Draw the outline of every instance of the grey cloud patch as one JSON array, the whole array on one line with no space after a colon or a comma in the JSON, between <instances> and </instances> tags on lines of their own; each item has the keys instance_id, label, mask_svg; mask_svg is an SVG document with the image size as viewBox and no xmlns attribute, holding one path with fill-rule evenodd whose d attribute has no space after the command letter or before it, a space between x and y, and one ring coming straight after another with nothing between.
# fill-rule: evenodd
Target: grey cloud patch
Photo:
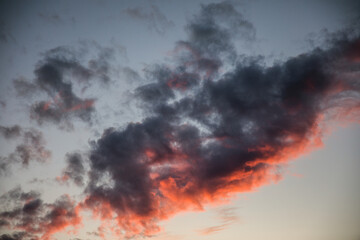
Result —
<instances>
[{"instance_id":1,"label":"grey cloud patch","mask_svg":"<svg viewBox=\"0 0 360 240\"><path fill-rule=\"evenodd\" d=\"M0 228L7 226L11 225L10 224L8 221L4 220L0 220Z\"/></svg>"},{"instance_id":2,"label":"grey cloud patch","mask_svg":"<svg viewBox=\"0 0 360 240\"><path fill-rule=\"evenodd\" d=\"M40 88L35 84L28 81L23 77L19 77L19 78L13 80L13 84L15 89L18 96L29 98L33 96L35 94L39 92L40 92Z\"/></svg>"},{"instance_id":3,"label":"grey cloud patch","mask_svg":"<svg viewBox=\"0 0 360 240\"><path fill-rule=\"evenodd\" d=\"M84 90L92 83L96 82L104 84L108 84L110 80L109 74L110 70L109 61L112 57L112 52L110 48L100 48L96 57L89 60L87 66L80 64L79 59L85 50L76 51L66 47L58 47L48 51L44 55L44 59L38 62L35 72L36 79L32 82L27 81L23 78L16 79L12 82L18 94L26 98L40 92L45 93L50 99L46 101L40 101L32 104L30 117L36 120L40 125L46 122L51 122L57 124L62 128L70 130L72 127L71 119L76 118L91 124L95 111L94 104L95 99L91 98L80 98L74 92L73 88L75 83L82 85Z\"/></svg>"},{"instance_id":4,"label":"grey cloud patch","mask_svg":"<svg viewBox=\"0 0 360 240\"><path fill-rule=\"evenodd\" d=\"M20 136L21 131L21 127L19 125L15 125L10 127L0 126L0 132L4 138L9 139L7 138L12 138Z\"/></svg>"},{"instance_id":5,"label":"grey cloud patch","mask_svg":"<svg viewBox=\"0 0 360 240\"><path fill-rule=\"evenodd\" d=\"M16 233L8 234L4 234L0 235L0 240L37 240L38 238L26 232L14 232Z\"/></svg>"},{"instance_id":6,"label":"grey cloud patch","mask_svg":"<svg viewBox=\"0 0 360 240\"><path fill-rule=\"evenodd\" d=\"M128 83L138 82L141 78L141 77L138 72L137 72L131 68L129 67L123 67L122 70L122 72L125 77L126 81L130 82Z\"/></svg>"},{"instance_id":7,"label":"grey cloud patch","mask_svg":"<svg viewBox=\"0 0 360 240\"><path fill-rule=\"evenodd\" d=\"M26 131L23 136L23 142L22 144L17 146L15 152L10 155L11 159L16 161L16 162L20 161L23 165L28 165L30 161L34 159L38 161L44 161L49 158L51 154L48 150L46 150L44 146L45 142L43 138L43 136L41 132L34 130L29 130L31 131Z\"/></svg>"},{"instance_id":8,"label":"grey cloud patch","mask_svg":"<svg viewBox=\"0 0 360 240\"><path fill-rule=\"evenodd\" d=\"M49 239L49 234L59 229L64 228L69 225L77 225L81 220L76 211L73 201L68 196L64 195L56 199L54 203L44 203L40 198L40 194L34 191L28 192L22 191L20 187L18 187L0 196L1 201L0 206L0 221L5 222L7 228L14 230L22 230L27 233L19 238L16 238L16 232L10 235L2 235L3 239L8 239L5 237L12 237L16 239L24 239L28 240L33 239Z\"/></svg>"},{"instance_id":9,"label":"grey cloud patch","mask_svg":"<svg viewBox=\"0 0 360 240\"><path fill-rule=\"evenodd\" d=\"M202 6L200 14L196 15L192 21L186 27L189 37L189 41L185 42L192 48L197 50L196 51L200 54L213 59L217 59L217 56L227 54L229 58L234 58L236 54L233 43L231 40L234 36L238 36L242 39L249 40L254 40L255 36L255 30L252 24L245 19L229 2L222 2L220 3L214 3Z\"/></svg>"},{"instance_id":10,"label":"grey cloud patch","mask_svg":"<svg viewBox=\"0 0 360 240\"><path fill-rule=\"evenodd\" d=\"M16 40L12 34L11 31L3 20L0 19L0 42L3 43L16 43Z\"/></svg>"},{"instance_id":11,"label":"grey cloud patch","mask_svg":"<svg viewBox=\"0 0 360 240\"><path fill-rule=\"evenodd\" d=\"M6 102L2 100L0 100L0 104L2 108L6 108Z\"/></svg>"},{"instance_id":12,"label":"grey cloud patch","mask_svg":"<svg viewBox=\"0 0 360 240\"><path fill-rule=\"evenodd\" d=\"M222 2L205 5L202 5L200 13L194 16L185 28L188 34L188 40L178 41L175 51L178 63L177 71L189 72L200 75L202 79L217 77L218 71L223 65L228 64L231 66L235 65L238 58L234 44L232 40L235 37L240 40L249 41L255 39L255 30L252 24L245 19L229 2Z\"/></svg>"},{"instance_id":13,"label":"grey cloud patch","mask_svg":"<svg viewBox=\"0 0 360 240\"><path fill-rule=\"evenodd\" d=\"M50 14L52 13L38 13L38 17L52 24L57 24L55 25L63 23L63 20L58 14L54 13Z\"/></svg>"},{"instance_id":14,"label":"grey cloud patch","mask_svg":"<svg viewBox=\"0 0 360 240\"><path fill-rule=\"evenodd\" d=\"M79 186L83 186L84 184L84 177L85 171L84 162L82 157L80 153L72 153L66 155L66 161L67 165L64 171L63 172L62 180L66 181L69 179Z\"/></svg>"},{"instance_id":15,"label":"grey cloud patch","mask_svg":"<svg viewBox=\"0 0 360 240\"><path fill-rule=\"evenodd\" d=\"M166 17L160 10L157 6L151 4L150 8L139 7L129 8L128 8L124 11L126 15L127 15L135 19L141 20L149 29L158 33L159 34L163 34L170 28L174 26L174 24L170 19L169 21Z\"/></svg>"},{"instance_id":16,"label":"grey cloud patch","mask_svg":"<svg viewBox=\"0 0 360 240\"><path fill-rule=\"evenodd\" d=\"M27 201L32 199L37 198L40 196L40 193L36 191L32 191L26 192L22 191L21 187L19 186L16 187L10 190L4 194L0 196L1 202L1 204L8 206L11 206L12 204L16 204L21 201Z\"/></svg>"},{"instance_id":17,"label":"grey cloud patch","mask_svg":"<svg viewBox=\"0 0 360 240\"><path fill-rule=\"evenodd\" d=\"M151 80L156 79L157 81L138 87L135 92L136 96L140 98L145 104L149 104L151 105L157 102L163 102L167 100L175 97L174 93L171 89L167 84L167 81L171 78L172 74L171 70L164 68L160 66L156 66L151 70L151 75L148 74L148 78L151 82Z\"/></svg>"},{"instance_id":18,"label":"grey cloud patch","mask_svg":"<svg viewBox=\"0 0 360 240\"><path fill-rule=\"evenodd\" d=\"M19 163L23 166L28 166L31 161L45 162L47 160L51 157L51 152L45 148L45 141L41 132L37 130L33 129L24 129L17 125L9 127L0 126L0 133L7 139L17 138L21 138L21 143L16 146L14 151L7 156L0 156L0 174L6 174L9 170L9 166L13 164Z\"/></svg>"}]
</instances>

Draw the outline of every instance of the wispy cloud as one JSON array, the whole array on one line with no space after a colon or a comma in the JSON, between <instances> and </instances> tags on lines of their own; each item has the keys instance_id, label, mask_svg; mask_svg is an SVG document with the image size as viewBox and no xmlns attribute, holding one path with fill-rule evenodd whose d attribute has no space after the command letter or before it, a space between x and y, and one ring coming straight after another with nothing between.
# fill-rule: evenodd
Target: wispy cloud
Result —
<instances>
[{"instance_id":1,"label":"wispy cloud","mask_svg":"<svg viewBox=\"0 0 360 240\"><path fill-rule=\"evenodd\" d=\"M149 8L143 7L139 7L127 8L124 12L126 15L134 19L139 20L143 23L151 30L156 32L160 34L164 34L168 29L174 26L174 25L173 21L169 20L160 10L157 6L153 5L152 4Z\"/></svg>"},{"instance_id":2,"label":"wispy cloud","mask_svg":"<svg viewBox=\"0 0 360 240\"><path fill-rule=\"evenodd\" d=\"M239 220L235 212L236 208L222 208L217 212L218 214L218 218L220 222L219 224L209 227L199 230L197 231L202 235L207 235L215 233L221 231L225 229L231 225L235 223Z\"/></svg>"},{"instance_id":3,"label":"wispy cloud","mask_svg":"<svg viewBox=\"0 0 360 240\"><path fill-rule=\"evenodd\" d=\"M39 18L40 18L47 22L54 24L59 24L63 23L63 20L58 14L54 13L50 14L52 13L38 13Z\"/></svg>"},{"instance_id":4,"label":"wispy cloud","mask_svg":"<svg viewBox=\"0 0 360 240\"><path fill-rule=\"evenodd\" d=\"M20 143L16 146L14 151L7 156L0 156L0 175L6 174L10 172L9 167L14 164L19 163L23 166L28 166L31 161L46 162L51 156L51 152L44 147L46 143L42 133L35 129L24 129L17 125L8 127L0 126L0 133L4 138L9 140L14 139L20 139Z\"/></svg>"}]
</instances>

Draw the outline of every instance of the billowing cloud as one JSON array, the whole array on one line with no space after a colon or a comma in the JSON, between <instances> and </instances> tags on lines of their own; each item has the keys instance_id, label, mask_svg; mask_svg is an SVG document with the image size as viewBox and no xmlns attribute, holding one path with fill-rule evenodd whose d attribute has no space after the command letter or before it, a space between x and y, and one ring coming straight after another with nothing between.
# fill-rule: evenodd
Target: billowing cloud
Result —
<instances>
[{"instance_id":1,"label":"billowing cloud","mask_svg":"<svg viewBox=\"0 0 360 240\"><path fill-rule=\"evenodd\" d=\"M233 49L231 28L235 25L251 31L251 24L242 19L233 7L227 3L204 5L201 12L187 27L190 36L188 41L178 42L183 48L177 49L178 65L174 67L156 66L149 70L148 76L153 82L136 89L136 96L143 101L147 117L138 123L132 123L121 129L107 129L100 139L92 143L90 155L90 180L85 191L87 197L83 204L84 209L90 209L103 220L116 219L118 226L125 231L125 237L140 235L150 236L160 230L157 221L168 218L179 211L201 209L206 204L226 201L234 194L251 190L281 178L279 165L315 147L321 146L321 126L328 117L336 115L347 116L348 112L359 114L359 63L357 59L360 54L357 48L359 40L358 36L346 36L340 40L334 40L331 48L319 49L291 58L284 62L268 67L259 60L241 60ZM220 66L230 61L236 64L225 73L220 73ZM225 20L221 24L213 19L219 16Z\"/></svg>"}]
</instances>

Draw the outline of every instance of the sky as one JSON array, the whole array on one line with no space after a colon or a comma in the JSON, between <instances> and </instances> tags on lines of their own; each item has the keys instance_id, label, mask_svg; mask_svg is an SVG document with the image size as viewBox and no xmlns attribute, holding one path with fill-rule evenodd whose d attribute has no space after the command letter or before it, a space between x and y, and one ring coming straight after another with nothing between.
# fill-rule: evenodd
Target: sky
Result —
<instances>
[{"instance_id":1,"label":"sky","mask_svg":"<svg viewBox=\"0 0 360 240\"><path fill-rule=\"evenodd\" d=\"M359 148L360 136L360 2L347 0L287 1L283 0L227 1L167 1L163 0L135 1L17 1L3 0L0 6L0 240L25 240L148 239L165 240L238 239L315 240L360 239L360 174Z\"/></svg>"}]
</instances>

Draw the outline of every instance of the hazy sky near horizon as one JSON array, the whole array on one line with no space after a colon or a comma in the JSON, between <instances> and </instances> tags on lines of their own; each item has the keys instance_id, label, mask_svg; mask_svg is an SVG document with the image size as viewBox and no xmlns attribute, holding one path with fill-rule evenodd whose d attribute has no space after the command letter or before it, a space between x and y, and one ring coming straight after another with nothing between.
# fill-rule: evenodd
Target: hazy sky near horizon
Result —
<instances>
[{"instance_id":1,"label":"hazy sky near horizon","mask_svg":"<svg viewBox=\"0 0 360 240\"><path fill-rule=\"evenodd\" d=\"M129 238L174 239L307 239L312 240L359 239L360 205L359 145L360 139L360 60L359 20L360 5L358 1L184 1L1 1L0 9L0 240L57 239L125 239Z\"/></svg>"}]
</instances>

